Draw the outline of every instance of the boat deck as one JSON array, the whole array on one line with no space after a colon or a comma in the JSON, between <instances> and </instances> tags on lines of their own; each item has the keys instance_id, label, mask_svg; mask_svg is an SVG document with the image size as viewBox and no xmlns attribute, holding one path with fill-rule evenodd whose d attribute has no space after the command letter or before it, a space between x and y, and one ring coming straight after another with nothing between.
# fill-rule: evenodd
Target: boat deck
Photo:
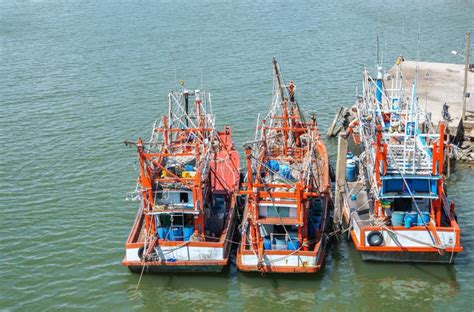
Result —
<instances>
[{"instance_id":1,"label":"boat deck","mask_svg":"<svg viewBox=\"0 0 474 312\"><path fill-rule=\"evenodd\" d=\"M346 189L346 200L351 213L356 211L360 219L360 221L368 223L370 218L370 213L372 209L367 195L365 183L361 181L357 181L355 182L347 182ZM355 195L355 200L352 199L352 195Z\"/></svg>"}]
</instances>

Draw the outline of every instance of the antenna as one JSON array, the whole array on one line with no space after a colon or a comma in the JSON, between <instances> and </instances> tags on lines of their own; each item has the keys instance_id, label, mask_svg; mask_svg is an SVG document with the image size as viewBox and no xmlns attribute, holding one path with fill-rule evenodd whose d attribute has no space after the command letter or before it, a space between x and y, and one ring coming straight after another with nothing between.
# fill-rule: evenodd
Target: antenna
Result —
<instances>
[{"instance_id":1,"label":"antenna","mask_svg":"<svg viewBox=\"0 0 474 312\"><path fill-rule=\"evenodd\" d=\"M386 45L384 45L385 46L383 51L382 49L381 56L380 64L382 67L384 62L384 58L386 47Z\"/></svg>"},{"instance_id":2,"label":"antenna","mask_svg":"<svg viewBox=\"0 0 474 312\"><path fill-rule=\"evenodd\" d=\"M418 78L419 70L419 59L420 43L421 25L421 20L419 19L418 29L417 40L417 45L416 62L415 79L415 83ZM420 10L419 11L420 13Z\"/></svg>"},{"instance_id":3,"label":"antenna","mask_svg":"<svg viewBox=\"0 0 474 312\"><path fill-rule=\"evenodd\" d=\"M174 54L175 54L174 46L172 43L171 48L171 52L173 64L174 74L174 83L176 87L178 84L177 78L177 74L175 58Z\"/></svg>"},{"instance_id":4,"label":"antenna","mask_svg":"<svg viewBox=\"0 0 474 312\"><path fill-rule=\"evenodd\" d=\"M421 21L420 17L421 13L421 6L419 3L418 8L418 37L416 45L416 59L415 78L415 85L418 78L418 74L420 58L420 44L421 26Z\"/></svg>"},{"instance_id":5,"label":"antenna","mask_svg":"<svg viewBox=\"0 0 474 312\"><path fill-rule=\"evenodd\" d=\"M203 90L203 73L202 56L202 36L200 33L200 46L199 44L200 50L200 78L201 86L201 90Z\"/></svg>"},{"instance_id":6,"label":"antenna","mask_svg":"<svg viewBox=\"0 0 474 312\"><path fill-rule=\"evenodd\" d=\"M380 65L380 55L379 40L379 36L377 32L376 39L376 64L377 66Z\"/></svg>"},{"instance_id":7,"label":"antenna","mask_svg":"<svg viewBox=\"0 0 474 312\"><path fill-rule=\"evenodd\" d=\"M380 53L379 42L379 38L380 20L380 12L378 13L377 26L376 43L376 66L380 65Z\"/></svg>"},{"instance_id":8,"label":"antenna","mask_svg":"<svg viewBox=\"0 0 474 312\"><path fill-rule=\"evenodd\" d=\"M405 26L405 11L403 15L402 30L400 46L400 57L404 58L403 57L403 47L404 49L403 44L404 40Z\"/></svg>"}]
</instances>

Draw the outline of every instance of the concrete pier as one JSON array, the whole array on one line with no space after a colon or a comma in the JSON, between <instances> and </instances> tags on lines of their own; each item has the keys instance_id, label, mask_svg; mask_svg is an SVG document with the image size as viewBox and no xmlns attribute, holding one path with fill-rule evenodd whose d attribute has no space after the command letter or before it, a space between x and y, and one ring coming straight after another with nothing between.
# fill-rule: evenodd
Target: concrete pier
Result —
<instances>
[{"instance_id":1,"label":"concrete pier","mask_svg":"<svg viewBox=\"0 0 474 312\"><path fill-rule=\"evenodd\" d=\"M409 92L411 85L415 78L416 69L418 64L417 93L420 107L425 109L431 114L433 124L437 125L442 118L442 111L444 102L449 105L449 110L452 120L449 124L450 132L454 134L461 118L462 112L462 108L464 76L464 64L456 64L425 62L420 62L405 60L401 66L404 77L404 89ZM464 124L466 136L474 137L474 73L469 70L468 75L467 93L471 96L467 98L466 117ZM397 67L393 66L387 73L393 77Z\"/></svg>"}]
</instances>

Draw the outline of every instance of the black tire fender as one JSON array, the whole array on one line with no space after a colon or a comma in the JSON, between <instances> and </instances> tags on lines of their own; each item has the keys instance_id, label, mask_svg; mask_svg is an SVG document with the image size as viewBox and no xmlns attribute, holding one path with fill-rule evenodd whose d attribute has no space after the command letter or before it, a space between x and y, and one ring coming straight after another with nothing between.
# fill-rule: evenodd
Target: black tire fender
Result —
<instances>
[{"instance_id":1,"label":"black tire fender","mask_svg":"<svg viewBox=\"0 0 474 312\"><path fill-rule=\"evenodd\" d=\"M384 241L384 239L382 233L378 231L373 231L369 233L367 237L367 240L370 246L381 246Z\"/></svg>"}]
</instances>

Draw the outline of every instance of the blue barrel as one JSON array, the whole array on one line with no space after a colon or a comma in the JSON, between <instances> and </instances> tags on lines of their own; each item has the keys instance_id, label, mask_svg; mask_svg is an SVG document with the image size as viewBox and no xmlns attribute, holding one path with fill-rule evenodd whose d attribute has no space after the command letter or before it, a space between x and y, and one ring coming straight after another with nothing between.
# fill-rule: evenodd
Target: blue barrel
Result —
<instances>
[{"instance_id":1,"label":"blue barrel","mask_svg":"<svg viewBox=\"0 0 474 312\"><path fill-rule=\"evenodd\" d=\"M195 171L195 167L191 165L185 165L184 167L184 171Z\"/></svg>"},{"instance_id":2,"label":"blue barrel","mask_svg":"<svg viewBox=\"0 0 474 312\"><path fill-rule=\"evenodd\" d=\"M157 232L160 239L168 239L169 237L169 235L170 227L163 227L161 226L157 228Z\"/></svg>"},{"instance_id":3,"label":"blue barrel","mask_svg":"<svg viewBox=\"0 0 474 312\"><path fill-rule=\"evenodd\" d=\"M420 214L417 215L417 225L419 226L423 226L429 223L430 219L430 213L426 211L422 211L420 216Z\"/></svg>"},{"instance_id":4,"label":"blue barrel","mask_svg":"<svg viewBox=\"0 0 474 312\"><path fill-rule=\"evenodd\" d=\"M391 222L393 226L403 226L404 224L405 212L400 212L396 211L398 212L393 212L391 218Z\"/></svg>"},{"instance_id":5,"label":"blue barrel","mask_svg":"<svg viewBox=\"0 0 474 312\"><path fill-rule=\"evenodd\" d=\"M269 236L265 236L263 241L264 249L265 250L269 250L273 249L271 247L271 240Z\"/></svg>"},{"instance_id":6,"label":"blue barrel","mask_svg":"<svg viewBox=\"0 0 474 312\"><path fill-rule=\"evenodd\" d=\"M355 173L356 177L357 177L359 173L358 162L356 159L355 155L352 159L348 159L347 161L347 165L348 164L354 165L352 166L355 166ZM347 167L347 166L346 164L346 169Z\"/></svg>"},{"instance_id":7,"label":"blue barrel","mask_svg":"<svg viewBox=\"0 0 474 312\"><path fill-rule=\"evenodd\" d=\"M275 238L274 239L274 247L276 247L271 249L280 250L286 250L287 248L287 244L285 239Z\"/></svg>"},{"instance_id":8,"label":"blue barrel","mask_svg":"<svg viewBox=\"0 0 474 312\"><path fill-rule=\"evenodd\" d=\"M416 224L417 217L417 213L415 212L409 212L405 214L404 220L405 224L405 228L409 228L414 224Z\"/></svg>"},{"instance_id":9,"label":"blue barrel","mask_svg":"<svg viewBox=\"0 0 474 312\"><path fill-rule=\"evenodd\" d=\"M183 239L183 227L179 226L181 227L172 227L169 233L169 239L172 241L182 241Z\"/></svg>"},{"instance_id":10,"label":"blue barrel","mask_svg":"<svg viewBox=\"0 0 474 312\"><path fill-rule=\"evenodd\" d=\"M300 242L296 239L289 239L287 243L287 249L290 250L298 250L300 246Z\"/></svg>"},{"instance_id":11,"label":"blue barrel","mask_svg":"<svg viewBox=\"0 0 474 312\"><path fill-rule=\"evenodd\" d=\"M292 179L290 166L284 165L280 167L280 174L283 178L288 179Z\"/></svg>"},{"instance_id":12,"label":"blue barrel","mask_svg":"<svg viewBox=\"0 0 474 312\"><path fill-rule=\"evenodd\" d=\"M193 235L194 231L194 226L185 226L184 225L183 230L184 241L189 241L190 237Z\"/></svg>"},{"instance_id":13,"label":"blue barrel","mask_svg":"<svg viewBox=\"0 0 474 312\"><path fill-rule=\"evenodd\" d=\"M357 172L356 164L352 162L348 162L346 166L346 180L349 182L355 182L357 179L356 170Z\"/></svg>"},{"instance_id":14,"label":"blue barrel","mask_svg":"<svg viewBox=\"0 0 474 312\"><path fill-rule=\"evenodd\" d=\"M416 225L417 221L417 219L418 213L416 212L409 212L406 214L410 215L412 223L412 225Z\"/></svg>"},{"instance_id":15,"label":"blue barrel","mask_svg":"<svg viewBox=\"0 0 474 312\"><path fill-rule=\"evenodd\" d=\"M278 170L279 172L280 166L278 162L279 161L273 160L269 160L267 163L267 165L271 170L277 172Z\"/></svg>"}]
</instances>

